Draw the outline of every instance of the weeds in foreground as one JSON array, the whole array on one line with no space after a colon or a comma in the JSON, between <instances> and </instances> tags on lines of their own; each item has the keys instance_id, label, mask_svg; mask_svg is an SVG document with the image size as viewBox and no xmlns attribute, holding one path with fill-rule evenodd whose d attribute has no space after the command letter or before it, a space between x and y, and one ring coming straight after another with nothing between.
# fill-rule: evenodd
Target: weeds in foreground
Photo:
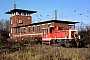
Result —
<instances>
[{"instance_id":1,"label":"weeds in foreground","mask_svg":"<svg viewBox=\"0 0 90 60\"><path fill-rule=\"evenodd\" d=\"M38 45L40 44L32 45L28 44L26 48L23 50L18 51L11 53L9 53L5 54L3 58L0 59L5 60L61 60L59 59L64 60L62 59L71 60L77 60L75 59L82 60L90 60L90 56L89 58L90 54L89 49L87 48L68 48L58 47L47 45Z\"/></svg>"}]
</instances>

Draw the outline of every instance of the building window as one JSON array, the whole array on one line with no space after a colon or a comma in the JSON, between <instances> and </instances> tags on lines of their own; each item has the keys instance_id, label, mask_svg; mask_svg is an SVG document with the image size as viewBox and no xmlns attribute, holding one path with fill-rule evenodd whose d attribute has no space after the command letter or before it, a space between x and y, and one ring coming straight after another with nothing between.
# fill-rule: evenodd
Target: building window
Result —
<instances>
[{"instance_id":1,"label":"building window","mask_svg":"<svg viewBox=\"0 0 90 60\"><path fill-rule=\"evenodd\" d=\"M18 11L17 13L16 11L16 15L19 15Z\"/></svg>"},{"instance_id":2,"label":"building window","mask_svg":"<svg viewBox=\"0 0 90 60\"><path fill-rule=\"evenodd\" d=\"M12 25L12 21L11 19L11 23Z\"/></svg>"},{"instance_id":3,"label":"building window","mask_svg":"<svg viewBox=\"0 0 90 60\"><path fill-rule=\"evenodd\" d=\"M11 29L11 34L12 32L12 27Z\"/></svg>"},{"instance_id":4,"label":"building window","mask_svg":"<svg viewBox=\"0 0 90 60\"><path fill-rule=\"evenodd\" d=\"M16 33L20 33L20 28L16 28Z\"/></svg>"},{"instance_id":5,"label":"building window","mask_svg":"<svg viewBox=\"0 0 90 60\"><path fill-rule=\"evenodd\" d=\"M18 20L17 18L17 22L18 24Z\"/></svg>"},{"instance_id":6,"label":"building window","mask_svg":"<svg viewBox=\"0 0 90 60\"><path fill-rule=\"evenodd\" d=\"M30 14L27 15L30 16Z\"/></svg>"},{"instance_id":7,"label":"building window","mask_svg":"<svg viewBox=\"0 0 90 60\"><path fill-rule=\"evenodd\" d=\"M42 24L42 28L45 28L45 24Z\"/></svg>"},{"instance_id":8,"label":"building window","mask_svg":"<svg viewBox=\"0 0 90 60\"><path fill-rule=\"evenodd\" d=\"M40 31L40 26L37 26L37 30Z\"/></svg>"},{"instance_id":9,"label":"building window","mask_svg":"<svg viewBox=\"0 0 90 60\"><path fill-rule=\"evenodd\" d=\"M18 33L18 28L16 28L16 33Z\"/></svg>"},{"instance_id":10,"label":"building window","mask_svg":"<svg viewBox=\"0 0 90 60\"><path fill-rule=\"evenodd\" d=\"M30 32L30 27L28 27L28 32Z\"/></svg>"},{"instance_id":11,"label":"building window","mask_svg":"<svg viewBox=\"0 0 90 60\"><path fill-rule=\"evenodd\" d=\"M16 29L16 34L17 32L17 27Z\"/></svg>"},{"instance_id":12,"label":"building window","mask_svg":"<svg viewBox=\"0 0 90 60\"><path fill-rule=\"evenodd\" d=\"M21 20L19 20L19 24L23 24L23 21Z\"/></svg>"},{"instance_id":13,"label":"building window","mask_svg":"<svg viewBox=\"0 0 90 60\"><path fill-rule=\"evenodd\" d=\"M25 33L25 28L23 28L23 32Z\"/></svg>"},{"instance_id":14,"label":"building window","mask_svg":"<svg viewBox=\"0 0 90 60\"><path fill-rule=\"evenodd\" d=\"M30 17L27 18L30 19Z\"/></svg>"},{"instance_id":15,"label":"building window","mask_svg":"<svg viewBox=\"0 0 90 60\"><path fill-rule=\"evenodd\" d=\"M18 33L20 33L20 28L18 28Z\"/></svg>"},{"instance_id":16,"label":"building window","mask_svg":"<svg viewBox=\"0 0 90 60\"><path fill-rule=\"evenodd\" d=\"M48 27L52 26L51 25L51 23L48 23Z\"/></svg>"},{"instance_id":17,"label":"building window","mask_svg":"<svg viewBox=\"0 0 90 60\"><path fill-rule=\"evenodd\" d=\"M10 37L10 32L9 35Z\"/></svg>"},{"instance_id":18,"label":"building window","mask_svg":"<svg viewBox=\"0 0 90 60\"><path fill-rule=\"evenodd\" d=\"M22 27L20 30L20 33L22 33Z\"/></svg>"},{"instance_id":19,"label":"building window","mask_svg":"<svg viewBox=\"0 0 90 60\"><path fill-rule=\"evenodd\" d=\"M33 33L35 31L35 27L33 25L32 29Z\"/></svg>"}]
</instances>

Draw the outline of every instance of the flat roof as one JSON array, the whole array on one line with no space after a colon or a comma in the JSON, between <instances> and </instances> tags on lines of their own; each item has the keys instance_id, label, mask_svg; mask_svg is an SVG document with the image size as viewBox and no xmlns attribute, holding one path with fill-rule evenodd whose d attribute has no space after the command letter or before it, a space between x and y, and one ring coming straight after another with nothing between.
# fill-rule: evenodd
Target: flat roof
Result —
<instances>
[{"instance_id":1,"label":"flat roof","mask_svg":"<svg viewBox=\"0 0 90 60\"><path fill-rule=\"evenodd\" d=\"M36 13L37 11L26 10L20 9L15 9L11 10L7 12L4 13L7 14L11 14L15 12L24 12L32 14L32 13Z\"/></svg>"},{"instance_id":2,"label":"flat roof","mask_svg":"<svg viewBox=\"0 0 90 60\"><path fill-rule=\"evenodd\" d=\"M17 26L13 28L19 27L30 26L35 25L48 23L53 22L62 23L73 24L80 23L78 22L74 22L68 21L56 20L50 20L42 22L41 22L29 24L21 26Z\"/></svg>"},{"instance_id":3,"label":"flat roof","mask_svg":"<svg viewBox=\"0 0 90 60\"><path fill-rule=\"evenodd\" d=\"M74 22L68 21L56 20L49 20L47 21L35 23L25 25L27 26L28 25L34 25L47 23L54 22L62 23L73 24L80 23L78 22Z\"/></svg>"}]
</instances>

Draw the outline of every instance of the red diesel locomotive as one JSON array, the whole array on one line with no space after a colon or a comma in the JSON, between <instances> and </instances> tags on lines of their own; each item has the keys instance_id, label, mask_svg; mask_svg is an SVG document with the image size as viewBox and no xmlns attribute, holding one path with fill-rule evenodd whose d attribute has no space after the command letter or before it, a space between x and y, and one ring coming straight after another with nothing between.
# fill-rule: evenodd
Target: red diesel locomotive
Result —
<instances>
[{"instance_id":1,"label":"red diesel locomotive","mask_svg":"<svg viewBox=\"0 0 90 60\"><path fill-rule=\"evenodd\" d=\"M70 26L68 30L64 30L63 27L54 26L56 27L51 26L47 28L43 28L42 42L42 44L46 43L51 44L58 44L63 45L67 47L72 46L78 46L80 42L79 39L80 41L80 36L78 35L78 31L76 30L74 25L71 26L71 28ZM74 27L73 28L73 26L74 26Z\"/></svg>"}]
</instances>

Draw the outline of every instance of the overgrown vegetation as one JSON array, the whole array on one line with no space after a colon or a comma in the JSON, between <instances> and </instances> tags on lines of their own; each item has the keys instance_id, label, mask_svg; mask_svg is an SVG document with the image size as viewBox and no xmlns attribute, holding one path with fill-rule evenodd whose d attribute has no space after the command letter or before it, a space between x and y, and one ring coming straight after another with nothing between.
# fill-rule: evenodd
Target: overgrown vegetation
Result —
<instances>
[{"instance_id":1,"label":"overgrown vegetation","mask_svg":"<svg viewBox=\"0 0 90 60\"><path fill-rule=\"evenodd\" d=\"M86 24L83 22L81 22L80 25L77 26L78 31L79 29L79 34L81 38L82 41L83 39L83 44L88 45L89 45L90 48L90 25Z\"/></svg>"},{"instance_id":2,"label":"overgrown vegetation","mask_svg":"<svg viewBox=\"0 0 90 60\"><path fill-rule=\"evenodd\" d=\"M82 60L80 59L86 60L90 60L90 54L89 52L90 48L65 48L59 47L52 45L53 46L48 45L50 46L46 45L42 45L38 44L38 42L42 43L40 41L33 38L26 38L21 42L17 41L14 39L9 38L9 20L5 19L1 19L3 20L0 20L0 59L3 60L61 60L59 59L64 60L62 59L71 60L77 60L75 59ZM81 39L83 39L84 44L90 44L90 26L86 27L86 25L82 24L78 27L79 29L79 34L81 35ZM10 39L7 39L8 38Z\"/></svg>"},{"instance_id":3,"label":"overgrown vegetation","mask_svg":"<svg viewBox=\"0 0 90 60\"><path fill-rule=\"evenodd\" d=\"M2 54L1 56L2 58L0 59L5 60L61 60L59 59L64 60L64 59L67 60L77 60L75 59L82 60L90 60L90 56L89 58L90 54L89 50L90 50L89 48L66 48L54 46L46 45L38 45L40 44L35 45L31 44L33 45L29 44L22 50L21 50L11 53Z\"/></svg>"}]
</instances>

